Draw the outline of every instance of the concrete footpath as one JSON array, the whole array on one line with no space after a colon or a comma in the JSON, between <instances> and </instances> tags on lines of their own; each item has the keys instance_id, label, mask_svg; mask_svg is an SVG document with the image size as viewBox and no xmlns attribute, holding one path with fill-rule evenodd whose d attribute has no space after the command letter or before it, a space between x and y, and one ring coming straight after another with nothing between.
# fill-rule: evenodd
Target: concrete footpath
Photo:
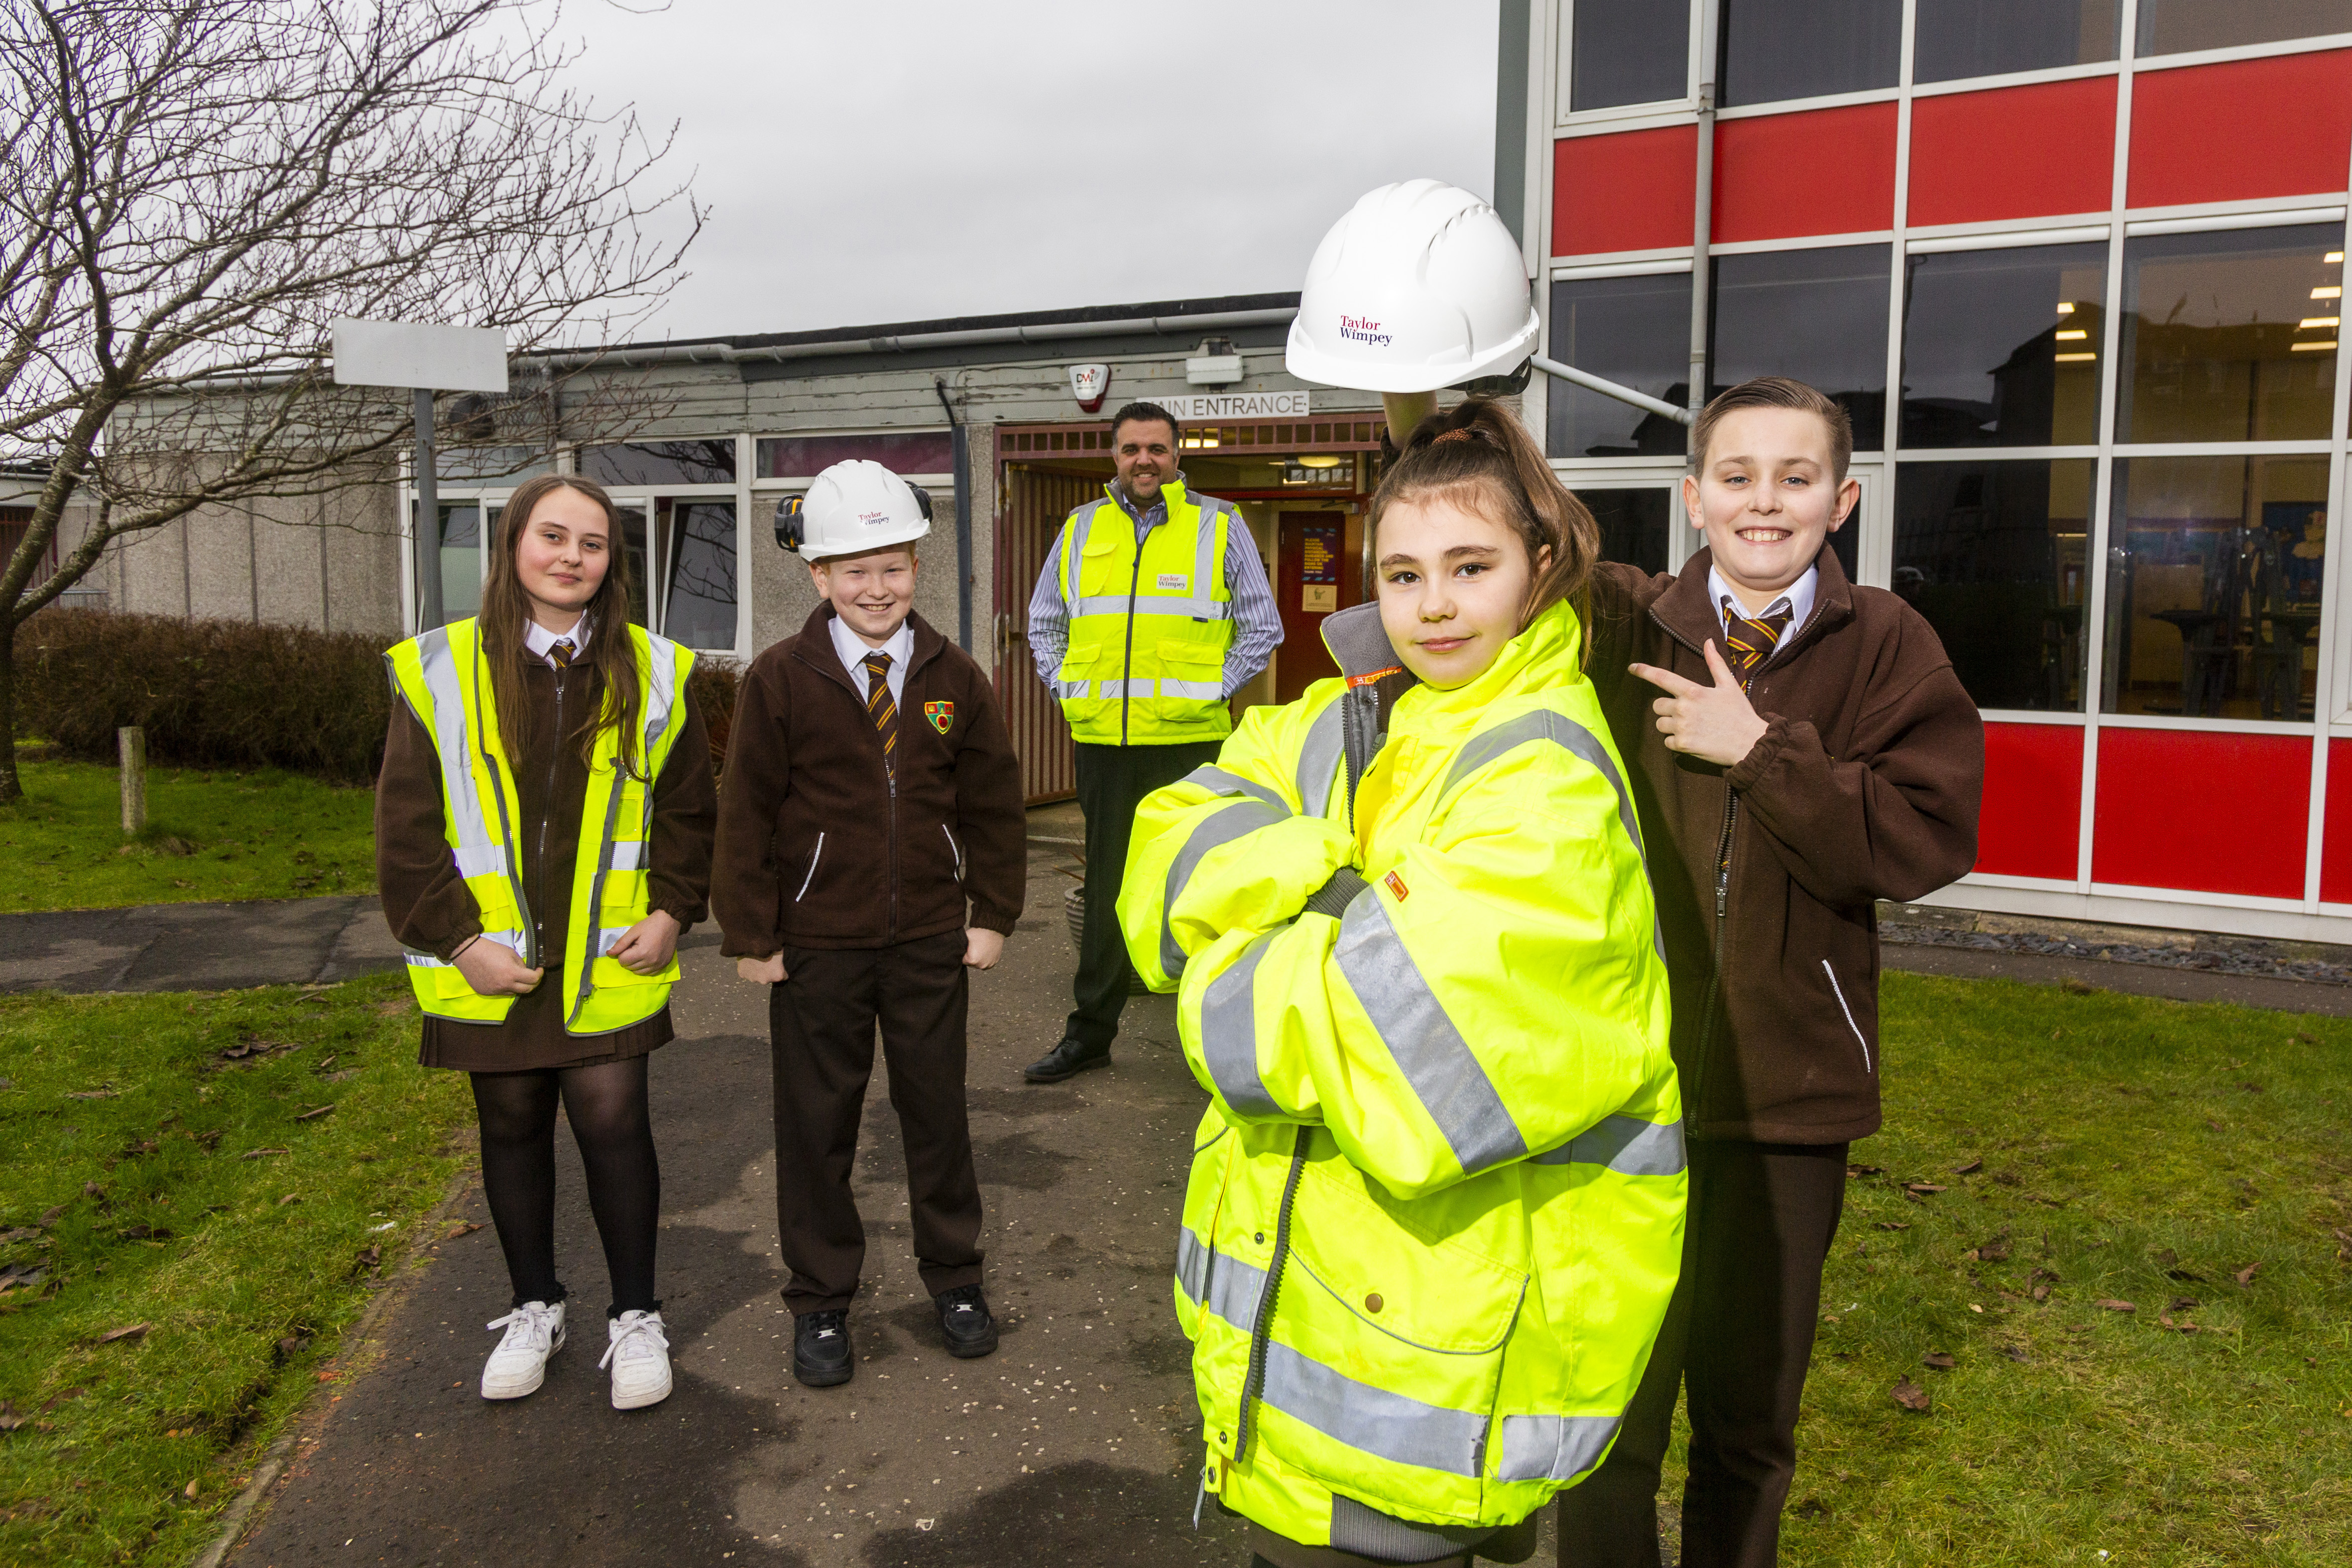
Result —
<instances>
[{"instance_id":1,"label":"concrete footpath","mask_svg":"<svg viewBox=\"0 0 2352 1568\"><path fill-rule=\"evenodd\" d=\"M400 967L403 952L387 929L379 902L373 894L236 903L177 903L129 908L0 914L0 991L51 990L76 993L236 989L272 984L330 984L373 971Z\"/></svg>"},{"instance_id":2,"label":"concrete footpath","mask_svg":"<svg viewBox=\"0 0 2352 1568\"><path fill-rule=\"evenodd\" d=\"M1237 1528L1210 1508L1197 1534L1192 1521L1201 1448L1187 1354L1170 1301L1175 1237L1194 1122L1205 1102L1178 1052L1170 999L1136 999L1112 1067L1051 1088L1024 1086L1018 1069L1056 1039L1073 962L1061 904L1075 859L1033 846L1029 914L998 970L974 978L970 1104L988 1217L989 1288L1004 1335L994 1357L959 1363L943 1350L908 1249L902 1144L878 1067L854 1180L868 1226L867 1285L850 1320L860 1362L851 1384L813 1392L793 1381L775 1234L765 992L739 983L710 944L690 949L674 1009L681 1038L653 1058L654 1112L665 1184L660 1276L677 1387L668 1402L643 1412L614 1413L599 1370L607 1283L569 1138L560 1136L559 1261L577 1315L541 1390L518 1403L482 1402L476 1381L509 1296L503 1264L477 1190L459 1212L485 1227L436 1245L378 1321L374 1364L306 1415L287 1469L231 1563L251 1568L335 1563L925 1565L1244 1563Z\"/></svg>"}]
</instances>

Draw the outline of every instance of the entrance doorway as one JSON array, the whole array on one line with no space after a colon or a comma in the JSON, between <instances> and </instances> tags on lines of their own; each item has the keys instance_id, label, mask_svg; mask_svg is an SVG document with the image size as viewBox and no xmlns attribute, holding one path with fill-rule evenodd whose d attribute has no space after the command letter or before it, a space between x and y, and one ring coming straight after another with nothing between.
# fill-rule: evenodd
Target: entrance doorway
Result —
<instances>
[{"instance_id":1,"label":"entrance doorway","mask_svg":"<svg viewBox=\"0 0 2352 1568\"><path fill-rule=\"evenodd\" d=\"M1336 677L1339 673L1321 637L1321 624L1328 614L1358 603L1363 597L1359 560L1361 517L1337 510L1285 510L1279 513L1274 588L1285 634L1276 662L1275 701L1282 704L1297 700L1314 680Z\"/></svg>"}]
</instances>

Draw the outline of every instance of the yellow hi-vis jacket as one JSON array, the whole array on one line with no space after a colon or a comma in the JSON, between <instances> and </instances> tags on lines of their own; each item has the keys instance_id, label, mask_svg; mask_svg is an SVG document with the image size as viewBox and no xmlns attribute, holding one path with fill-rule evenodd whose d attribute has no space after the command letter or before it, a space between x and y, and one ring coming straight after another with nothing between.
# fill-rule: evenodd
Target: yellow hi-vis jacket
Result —
<instances>
[{"instance_id":1,"label":"yellow hi-vis jacket","mask_svg":"<svg viewBox=\"0 0 2352 1568\"><path fill-rule=\"evenodd\" d=\"M1229 503L1211 497L1191 498L1181 480L1161 486L1167 518L1137 546L1136 524L1107 486L1105 499L1079 507L1066 521L1055 562L1059 589L1068 612L1068 642L1054 689L1076 741L1088 743L1156 745L1217 740L1232 732L1231 716L1223 684L1224 654L1234 639L1233 606L1223 571L1229 531L1238 523Z\"/></svg>"},{"instance_id":2,"label":"yellow hi-vis jacket","mask_svg":"<svg viewBox=\"0 0 2352 1568\"><path fill-rule=\"evenodd\" d=\"M599 736L592 757L573 874L569 924L561 953L541 953L523 884L520 838L524 830L512 764L505 755L478 622L469 617L395 645L385 656L395 691L414 710L434 742L441 772L446 839L480 914L484 939L509 946L526 966L565 965L565 1030L575 1035L602 1034L639 1022L660 1011L679 972L676 959L654 975L639 975L604 953L647 911L653 786L677 736L693 653L633 625L625 628L635 643L644 782L621 774L618 727L608 726ZM454 963L409 949L406 970L424 1013L473 1024L503 1022L515 997L476 994Z\"/></svg>"},{"instance_id":3,"label":"yellow hi-vis jacket","mask_svg":"<svg viewBox=\"0 0 2352 1568\"><path fill-rule=\"evenodd\" d=\"M1478 679L1450 690L1410 684L1369 605L1329 616L1324 632L1342 671L1286 707L1251 710L1216 762L1145 799L1137 819L1119 904L1129 953L1154 990L1179 988L1182 1045L1212 1103L1198 1130L1177 1258L1176 1312L1189 1335L1208 1447L1203 1488L1270 1531L1301 1542L1399 1558L1523 1519L1602 1459L1643 1373L1677 1277L1687 1184L1666 978L1627 777L1578 658L1581 629L1564 604L1540 615Z\"/></svg>"}]
</instances>

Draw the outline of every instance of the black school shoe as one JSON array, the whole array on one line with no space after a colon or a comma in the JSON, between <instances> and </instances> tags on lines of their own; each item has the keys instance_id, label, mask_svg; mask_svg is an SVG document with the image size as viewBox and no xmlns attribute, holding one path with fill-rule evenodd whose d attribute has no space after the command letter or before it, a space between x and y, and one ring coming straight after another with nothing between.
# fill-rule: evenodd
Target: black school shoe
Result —
<instances>
[{"instance_id":1,"label":"black school shoe","mask_svg":"<svg viewBox=\"0 0 2352 1568\"><path fill-rule=\"evenodd\" d=\"M1074 1038L1064 1038L1046 1056L1024 1068L1024 1077L1029 1083L1043 1084L1060 1082L1082 1071L1110 1065L1109 1047L1090 1048Z\"/></svg>"},{"instance_id":2,"label":"black school shoe","mask_svg":"<svg viewBox=\"0 0 2352 1568\"><path fill-rule=\"evenodd\" d=\"M854 1374L854 1357L844 1310L803 1313L795 1318L793 1364L794 1375L803 1384L813 1387L830 1387L848 1382Z\"/></svg>"},{"instance_id":3,"label":"black school shoe","mask_svg":"<svg viewBox=\"0 0 2352 1568\"><path fill-rule=\"evenodd\" d=\"M933 1299L948 1349L954 1357L968 1359L988 1355L998 1348L998 1331L980 1285L974 1284L950 1289Z\"/></svg>"}]
</instances>

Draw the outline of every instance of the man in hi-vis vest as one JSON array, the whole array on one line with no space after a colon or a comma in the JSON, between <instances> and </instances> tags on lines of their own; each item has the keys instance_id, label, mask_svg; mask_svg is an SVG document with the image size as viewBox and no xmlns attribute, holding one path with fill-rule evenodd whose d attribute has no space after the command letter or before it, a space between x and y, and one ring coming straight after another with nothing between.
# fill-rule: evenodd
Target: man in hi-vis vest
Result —
<instances>
[{"instance_id":1,"label":"man in hi-vis vest","mask_svg":"<svg viewBox=\"0 0 2352 1568\"><path fill-rule=\"evenodd\" d=\"M1153 403L1131 403L1113 417L1115 478L1102 500L1080 505L1067 519L1040 576L1028 610L1028 638L1039 675L1060 700L1076 742L1077 793L1087 826L1087 895L1073 1007L1059 1044L1024 1072L1030 1082L1054 1083L1108 1062L1132 973L1118 925L1118 898L1135 810L1145 796L1214 760L1232 726L1229 699L1265 668L1283 632L1265 573L1247 525L1229 501L1188 494L1178 462L1179 431L1174 416Z\"/></svg>"}]
</instances>

